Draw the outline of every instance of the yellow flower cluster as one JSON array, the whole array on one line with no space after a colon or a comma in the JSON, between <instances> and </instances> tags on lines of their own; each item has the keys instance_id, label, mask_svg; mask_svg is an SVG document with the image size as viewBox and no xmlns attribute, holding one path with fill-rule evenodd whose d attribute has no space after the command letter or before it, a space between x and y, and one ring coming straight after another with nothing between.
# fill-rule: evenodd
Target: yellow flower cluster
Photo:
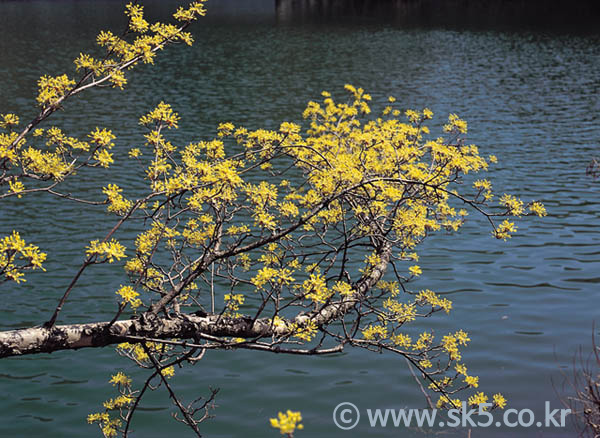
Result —
<instances>
[{"instance_id":1,"label":"yellow flower cluster","mask_svg":"<svg viewBox=\"0 0 600 438\"><path fill-rule=\"evenodd\" d=\"M131 305L131 307L135 309L143 304L139 298L139 293L135 291L133 287L129 286L125 286L121 285L119 289L116 293L122 299L121 303L124 307L127 303Z\"/></svg>"},{"instance_id":2,"label":"yellow flower cluster","mask_svg":"<svg viewBox=\"0 0 600 438\"><path fill-rule=\"evenodd\" d=\"M181 7L174 13L173 17L179 21L188 22L195 20L200 16L206 16L206 10L203 3L207 0L201 0L189 4L188 8Z\"/></svg>"},{"instance_id":3,"label":"yellow flower cluster","mask_svg":"<svg viewBox=\"0 0 600 438\"><path fill-rule=\"evenodd\" d=\"M72 170L72 165L65 160L58 152L42 151L36 148L29 147L21 152L20 161L26 169L39 175L43 178L53 178L54 180L61 181L68 172Z\"/></svg>"},{"instance_id":4,"label":"yellow flower cluster","mask_svg":"<svg viewBox=\"0 0 600 438\"><path fill-rule=\"evenodd\" d=\"M224 300L226 304L226 313L227 315L235 318L240 316L239 312L240 306L244 303L245 299L244 294L224 294Z\"/></svg>"},{"instance_id":5,"label":"yellow flower cluster","mask_svg":"<svg viewBox=\"0 0 600 438\"><path fill-rule=\"evenodd\" d=\"M459 116L455 114L450 114L448 120L448 124L444 125L444 131L450 133L454 133L467 134L467 122L459 118Z\"/></svg>"},{"instance_id":6,"label":"yellow flower cluster","mask_svg":"<svg viewBox=\"0 0 600 438\"><path fill-rule=\"evenodd\" d=\"M173 366L169 366L161 369L161 374L165 377L170 378L174 376L175 370Z\"/></svg>"},{"instance_id":7,"label":"yellow flower cluster","mask_svg":"<svg viewBox=\"0 0 600 438\"><path fill-rule=\"evenodd\" d=\"M471 406L478 406L478 405L483 403L487 403L488 398L487 394L486 396L483 392L478 392L472 396L469 397L467 403Z\"/></svg>"},{"instance_id":8,"label":"yellow flower cluster","mask_svg":"<svg viewBox=\"0 0 600 438\"><path fill-rule=\"evenodd\" d=\"M148 355L142 345L138 344L131 344L126 342L118 344L116 349L118 353L131 359L139 362L149 363L149 359ZM166 353L172 348L164 343L149 342L144 343L151 353Z\"/></svg>"},{"instance_id":9,"label":"yellow flower cluster","mask_svg":"<svg viewBox=\"0 0 600 438\"><path fill-rule=\"evenodd\" d=\"M113 386L117 385L124 386L122 387L130 386L132 381L131 380L128 376L121 372L116 373L118 374L112 376L109 382L113 384Z\"/></svg>"},{"instance_id":10,"label":"yellow flower cluster","mask_svg":"<svg viewBox=\"0 0 600 438\"><path fill-rule=\"evenodd\" d=\"M103 31L98 35L96 40L98 45L106 49L108 56L102 60L94 58L88 54L81 54L74 62L78 70L83 70L98 78L106 78L114 87L123 88L127 82L124 72L124 68L129 68L139 62L148 63L153 63L157 50L161 49L167 44L175 42L183 42L191 46L193 40L191 33L182 31L184 27L192 21L205 14L205 10L201 2L191 2L187 8L180 7L174 16L182 25L178 26L158 22L151 24L145 19L143 6L135 3L126 4L125 14L129 19L128 25L130 33L137 36L130 42L107 31Z\"/></svg>"},{"instance_id":11,"label":"yellow flower cluster","mask_svg":"<svg viewBox=\"0 0 600 438\"><path fill-rule=\"evenodd\" d=\"M456 361L460 361L461 355L459 349L460 345L464 346L471 340L464 331L460 330L455 333L447 335L442 338L442 346L444 350L448 353L451 359Z\"/></svg>"},{"instance_id":12,"label":"yellow flower cluster","mask_svg":"<svg viewBox=\"0 0 600 438\"><path fill-rule=\"evenodd\" d=\"M168 248L174 246L174 239L181 234L176 229L169 227L158 221L153 221L150 228L137 236L135 244L137 250L138 256L147 256L151 254L161 240L166 240Z\"/></svg>"},{"instance_id":13,"label":"yellow flower cluster","mask_svg":"<svg viewBox=\"0 0 600 438\"><path fill-rule=\"evenodd\" d=\"M45 75L38 80L38 94L37 101L40 106L44 108L48 106L52 106L57 104L64 98L68 91L72 90L76 83L73 79L71 79L65 74L54 77L52 77Z\"/></svg>"},{"instance_id":14,"label":"yellow flower cluster","mask_svg":"<svg viewBox=\"0 0 600 438\"><path fill-rule=\"evenodd\" d=\"M89 414L86 421L90 424L97 424L101 430L105 438L112 438L117 436L122 425L123 414L122 410L129 409L135 399L134 393L131 388L131 379L122 372L118 372L117 374L113 375L109 381L113 386L117 386L120 393L117 397L106 400L103 404L104 412L98 413ZM115 416L111 417L110 411L118 410Z\"/></svg>"},{"instance_id":15,"label":"yellow flower cluster","mask_svg":"<svg viewBox=\"0 0 600 438\"><path fill-rule=\"evenodd\" d=\"M277 418L270 418L270 425L274 428L279 429L280 433L283 435L293 436L292 435L296 429L301 430L303 429L303 425L301 424L302 418L301 413L296 411L287 410L286 413L279 412Z\"/></svg>"},{"instance_id":16,"label":"yellow flower cluster","mask_svg":"<svg viewBox=\"0 0 600 438\"><path fill-rule=\"evenodd\" d=\"M149 113L145 115L140 118L140 124L145 126L149 126L154 125L155 127L163 125L170 129L171 128L178 128L178 122L180 119L179 115L175 112L173 110L171 106L161 101L155 109Z\"/></svg>"},{"instance_id":17,"label":"yellow flower cluster","mask_svg":"<svg viewBox=\"0 0 600 438\"><path fill-rule=\"evenodd\" d=\"M362 330L363 337L367 340L386 339L388 336L387 327L380 325L374 325L370 324L366 329Z\"/></svg>"},{"instance_id":18,"label":"yellow flower cluster","mask_svg":"<svg viewBox=\"0 0 600 438\"><path fill-rule=\"evenodd\" d=\"M287 268L277 269L266 266L259 270L257 274L252 278L251 282L259 289L263 288L267 283L275 285L288 285L296 280L291 276L293 270Z\"/></svg>"},{"instance_id":19,"label":"yellow flower cluster","mask_svg":"<svg viewBox=\"0 0 600 438\"><path fill-rule=\"evenodd\" d=\"M451 399L445 395L441 395L436 404L437 408L449 407L457 409L461 409L462 403L460 399ZM488 403L489 397L483 392L479 391L467 399L467 405L477 408L481 403ZM507 402L503 395L499 393L493 395L492 400L492 409L498 408L503 409L506 407ZM436 385L430 385L430 389L438 390ZM444 382L438 382L438 386L444 388ZM477 388L476 379L473 379L474 385L469 385L471 386ZM483 406L481 410L486 410Z\"/></svg>"},{"instance_id":20,"label":"yellow flower cluster","mask_svg":"<svg viewBox=\"0 0 600 438\"><path fill-rule=\"evenodd\" d=\"M414 321L417 315L417 309L414 303L404 303L397 300L389 296L383 303L383 308L390 313L384 316L382 315L385 319L397 322L401 324L408 322Z\"/></svg>"},{"instance_id":21,"label":"yellow flower cluster","mask_svg":"<svg viewBox=\"0 0 600 438\"><path fill-rule=\"evenodd\" d=\"M507 402L503 395L499 393L493 395L493 401L495 405L502 409L506 406Z\"/></svg>"},{"instance_id":22,"label":"yellow flower cluster","mask_svg":"<svg viewBox=\"0 0 600 438\"><path fill-rule=\"evenodd\" d=\"M509 213L514 216L521 216L524 212L523 201L513 196L508 194L504 194L500 199L500 204L506 207Z\"/></svg>"},{"instance_id":23,"label":"yellow flower cluster","mask_svg":"<svg viewBox=\"0 0 600 438\"><path fill-rule=\"evenodd\" d=\"M15 171L14 175L3 181L8 181L10 192L18 195L25 190L23 179L28 178L39 180L50 180L61 181L79 167L87 165L98 165L107 167L114 161L112 155L109 151L113 146L112 140L115 138L111 131L104 129L97 128L88 135L90 142L83 141L76 138L65 135L63 131L56 127L51 127L45 130L36 128L32 137L46 137L45 147L27 146L25 138L16 143L17 134L13 132L6 134L0 134L0 158L8 159L3 163L4 171ZM88 157L83 159L82 154L90 152L90 143L95 147ZM14 122L14 118L8 116L6 120ZM91 158L96 160L98 164L91 164Z\"/></svg>"},{"instance_id":24,"label":"yellow flower cluster","mask_svg":"<svg viewBox=\"0 0 600 438\"><path fill-rule=\"evenodd\" d=\"M517 228L513 222L511 222L506 218L502 223L500 223L492 233L497 239L502 239L506 241L507 239L512 237L512 233L516 232Z\"/></svg>"},{"instance_id":25,"label":"yellow flower cluster","mask_svg":"<svg viewBox=\"0 0 600 438\"><path fill-rule=\"evenodd\" d=\"M394 346L409 348L412 344L412 338L408 335L400 333L391 337L390 340Z\"/></svg>"},{"instance_id":26,"label":"yellow flower cluster","mask_svg":"<svg viewBox=\"0 0 600 438\"><path fill-rule=\"evenodd\" d=\"M460 399L456 398L452 399L448 397L445 395L441 395L438 400L436 404L436 408L439 409L446 407L457 409L460 409L462 405L462 401Z\"/></svg>"},{"instance_id":27,"label":"yellow flower cluster","mask_svg":"<svg viewBox=\"0 0 600 438\"><path fill-rule=\"evenodd\" d=\"M111 418L109 413L105 412L103 413L96 413L88 415L87 420L89 424L97 423L99 426L105 438L115 438L118 434L118 429L122 424L121 418Z\"/></svg>"},{"instance_id":28,"label":"yellow flower cluster","mask_svg":"<svg viewBox=\"0 0 600 438\"><path fill-rule=\"evenodd\" d=\"M302 285L303 290L306 298L311 300L316 303L325 303L334 293L327 288L325 279L320 273L315 273L310 275L309 279L305 280Z\"/></svg>"},{"instance_id":29,"label":"yellow flower cluster","mask_svg":"<svg viewBox=\"0 0 600 438\"><path fill-rule=\"evenodd\" d=\"M476 388L478 387L479 377L475 376L470 376L466 375L464 380L466 384L470 386L471 387Z\"/></svg>"},{"instance_id":30,"label":"yellow flower cluster","mask_svg":"<svg viewBox=\"0 0 600 438\"><path fill-rule=\"evenodd\" d=\"M335 294L336 292L343 297L351 297L354 293L354 291L352 287L349 283L340 281L337 281L331 289Z\"/></svg>"},{"instance_id":31,"label":"yellow flower cluster","mask_svg":"<svg viewBox=\"0 0 600 438\"><path fill-rule=\"evenodd\" d=\"M14 281L18 283L27 281L24 278L24 271L31 269L43 269L42 265L46 258L46 254L40 251L38 247L33 245L28 245L18 232L13 231L11 235L0 238L0 282L4 279Z\"/></svg>"},{"instance_id":32,"label":"yellow flower cluster","mask_svg":"<svg viewBox=\"0 0 600 438\"><path fill-rule=\"evenodd\" d=\"M430 290L423 290L418 293L416 297L416 302L422 306L428 304L434 308L438 308L443 310L447 313L449 313L452 307L452 302L445 298L441 298L434 292Z\"/></svg>"},{"instance_id":33,"label":"yellow flower cluster","mask_svg":"<svg viewBox=\"0 0 600 438\"><path fill-rule=\"evenodd\" d=\"M108 261L109 263L113 263L115 259L119 260L125 256L125 252L126 248L114 239L109 242L101 242L98 240L91 241L89 246L87 247L86 252L89 256L97 256L102 258L102 261Z\"/></svg>"},{"instance_id":34,"label":"yellow flower cluster","mask_svg":"<svg viewBox=\"0 0 600 438\"><path fill-rule=\"evenodd\" d=\"M16 179L9 181L9 186L10 192L17 194L19 194L18 197L21 198L21 196L19 193L23 192L25 189L25 187L22 182L17 179Z\"/></svg>"},{"instance_id":35,"label":"yellow flower cluster","mask_svg":"<svg viewBox=\"0 0 600 438\"><path fill-rule=\"evenodd\" d=\"M0 114L0 128L6 129L10 129L19 125L19 118L17 115L8 113L10 114Z\"/></svg>"},{"instance_id":36,"label":"yellow flower cluster","mask_svg":"<svg viewBox=\"0 0 600 438\"><path fill-rule=\"evenodd\" d=\"M418 265L414 265L414 266L409 267L409 272L414 276L418 276L422 274L422 270L421 269Z\"/></svg>"},{"instance_id":37,"label":"yellow flower cluster","mask_svg":"<svg viewBox=\"0 0 600 438\"><path fill-rule=\"evenodd\" d=\"M432 333L424 332L419 335L419 336L417 340L411 347L415 350L425 350L430 347L431 344L433 343L434 337Z\"/></svg>"},{"instance_id":38,"label":"yellow flower cluster","mask_svg":"<svg viewBox=\"0 0 600 438\"><path fill-rule=\"evenodd\" d=\"M539 202L532 202L529 206L529 210L534 214L540 217L546 216L547 212L544 206L544 205Z\"/></svg>"},{"instance_id":39,"label":"yellow flower cluster","mask_svg":"<svg viewBox=\"0 0 600 438\"><path fill-rule=\"evenodd\" d=\"M293 336L305 341L309 342L313 339L317 332L318 328L316 324L313 320L308 320L306 323L302 324L293 323L288 327L293 334Z\"/></svg>"},{"instance_id":40,"label":"yellow flower cluster","mask_svg":"<svg viewBox=\"0 0 600 438\"><path fill-rule=\"evenodd\" d=\"M120 409L121 408L125 407L130 404L133 403L133 398L128 396L122 395L114 399L111 398L103 403L103 407L108 410Z\"/></svg>"},{"instance_id":41,"label":"yellow flower cluster","mask_svg":"<svg viewBox=\"0 0 600 438\"><path fill-rule=\"evenodd\" d=\"M482 179L484 180L477 180L473 183L473 187L478 190L478 197L482 192L484 195L484 199L485 201L489 201L493 198L492 187L491 182L486 179Z\"/></svg>"},{"instance_id":42,"label":"yellow flower cluster","mask_svg":"<svg viewBox=\"0 0 600 438\"><path fill-rule=\"evenodd\" d=\"M126 9L125 13L130 19L129 23L129 27L132 32L145 33L149 28L149 24L143 17L143 6L136 4L130 3L126 5Z\"/></svg>"},{"instance_id":43,"label":"yellow flower cluster","mask_svg":"<svg viewBox=\"0 0 600 438\"><path fill-rule=\"evenodd\" d=\"M102 191L107 197L107 201L109 204L107 210L118 215L125 215L133 205L133 202L124 198L121 194L123 189L114 184L109 184L108 187L103 187Z\"/></svg>"},{"instance_id":44,"label":"yellow flower cluster","mask_svg":"<svg viewBox=\"0 0 600 438\"><path fill-rule=\"evenodd\" d=\"M54 146L56 147L57 152L64 153L69 151L69 149L87 151L90 149L90 145L86 142L73 137L67 136L60 128L52 126L44 131L43 129L37 129L34 133L34 137L40 137L44 134L47 140L45 145L49 147ZM110 131L102 130L102 135L111 135L113 140L115 138ZM88 136L89 137L95 137L95 135L99 133L99 127ZM109 142L108 147L114 146ZM102 146L103 144L98 143L98 146Z\"/></svg>"},{"instance_id":45,"label":"yellow flower cluster","mask_svg":"<svg viewBox=\"0 0 600 438\"><path fill-rule=\"evenodd\" d=\"M182 233L182 235L186 241L192 246L200 246L207 240L214 236L215 228L212 217L208 215L201 215L199 221L195 219L190 219L187 224Z\"/></svg>"}]
</instances>

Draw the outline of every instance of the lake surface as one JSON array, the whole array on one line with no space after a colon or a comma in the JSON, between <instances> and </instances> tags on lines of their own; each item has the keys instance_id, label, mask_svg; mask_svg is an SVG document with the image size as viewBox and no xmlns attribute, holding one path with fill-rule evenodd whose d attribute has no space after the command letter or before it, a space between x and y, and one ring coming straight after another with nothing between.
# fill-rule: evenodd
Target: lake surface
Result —
<instances>
[{"instance_id":1,"label":"lake surface","mask_svg":"<svg viewBox=\"0 0 600 438\"><path fill-rule=\"evenodd\" d=\"M133 71L126 92L98 90L76 99L51 121L72 135L83 135L96 126L111 127L117 136L116 154L125 157L130 145L143 144L137 118L162 100L172 103L182 116L181 129L171 137L181 143L211 138L219 121L229 121L252 128L276 128L282 120L299 121L306 102L327 89L340 95L345 82L361 86L373 95L375 107L392 93L405 108L431 108L435 113L433 133L453 111L469 121L469 138L485 154L495 154L500 162L488 174L497 190L544 202L550 214L544 218L524 218L518 221L519 233L507 243L493 239L485 223L473 216L458 236L434 235L420 249L423 274L413 288L431 288L454 300L453 313L422 321L441 334L461 328L469 332L472 342L463 355L471 373L480 376L481 389L489 393L502 392L513 409L527 408L543 416L545 400L558 409L564 373L570 374L576 349L590 350L593 322L599 324L600 282L600 183L584 175L590 158L600 154L600 34L586 29L464 25L461 21L441 26L417 22L407 27L377 19L346 22L278 22L272 1L228 1L209 4L209 16L194 27L195 47L170 48L159 56L156 66ZM428 436L423 432L388 427L371 429L365 417L351 433L336 429L331 414L337 404L348 401L358 405L364 418L366 408L424 408L424 400L402 359L348 349L342 356L307 358L239 352L212 353L196 367L179 370L173 384L188 401L208 393L208 386L221 387L215 419L204 424L205 437L278 436L267 420L280 410L301 410L306 428L297 437L396 436ZM139 383L145 377L109 347L1 361L0 436L95 436L94 427L86 425L86 414L98 411L103 400L114 395L106 380L119 368L133 374ZM90 48L99 29L121 29L121 1L54 1L0 2L0 113L17 112L24 121L32 117L37 77L71 71L73 57ZM43 197L30 197L0 206L0 236L15 228L50 254L46 273L31 275L25 286L2 285L2 331L45 322L81 261L86 243L104 234L114 221L99 209L87 209ZM114 312L114 291L126 280L120 268L111 266L89 269L62 313L62 322L103 321ZM133 427L139 437L188 436L184 427L168 418L172 408L166 393L160 392L147 399ZM574 433L570 424L566 430L551 428L473 430L472 437L538 436L563 437ZM95 197L109 174L96 173L78 181L77 192ZM177 3L153 1L146 7L151 17L165 16ZM125 185L137 181L138 175L126 168L109 180ZM447 430L451 436L467 436L466 430ZM123 240L132 234L124 229Z\"/></svg>"}]
</instances>

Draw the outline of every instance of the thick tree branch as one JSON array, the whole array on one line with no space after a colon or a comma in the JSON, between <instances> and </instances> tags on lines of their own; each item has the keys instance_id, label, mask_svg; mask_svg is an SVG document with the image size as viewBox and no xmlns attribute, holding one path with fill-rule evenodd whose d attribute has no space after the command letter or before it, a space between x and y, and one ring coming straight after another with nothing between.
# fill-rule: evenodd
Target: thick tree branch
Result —
<instances>
[{"instance_id":1,"label":"thick tree branch","mask_svg":"<svg viewBox=\"0 0 600 438\"><path fill-rule=\"evenodd\" d=\"M95 347L102 347L127 341L132 342L133 337L163 339L197 339L203 335L259 339L267 337L285 337L293 334L289 328L290 324L275 327L270 318L253 319L247 316L232 318L217 314L202 315L190 314L182 314L169 318L162 318L148 312L135 319L113 322L100 322L85 324L60 325L52 327L36 327L0 332L0 358L40 353L51 353L56 351ZM383 277L391 255L391 247L386 245L379 251L380 262L375 266L354 285L354 296L325 305L317 311L296 316L293 322L302 325L311 320L318 326L326 325L340 318L358 302L364 299L369 290Z\"/></svg>"}]
</instances>

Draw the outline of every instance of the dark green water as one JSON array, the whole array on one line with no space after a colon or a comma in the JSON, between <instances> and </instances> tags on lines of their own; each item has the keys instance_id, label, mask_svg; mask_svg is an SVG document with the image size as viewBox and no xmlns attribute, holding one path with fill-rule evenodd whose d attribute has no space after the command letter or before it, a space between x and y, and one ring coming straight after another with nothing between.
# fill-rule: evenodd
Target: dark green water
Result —
<instances>
[{"instance_id":1,"label":"dark green water","mask_svg":"<svg viewBox=\"0 0 600 438\"><path fill-rule=\"evenodd\" d=\"M562 372L569 373L577 346L590 347L593 321L598 319L600 272L600 183L585 176L585 167L592 156L600 153L600 34L562 29L465 28L459 23L444 27L415 24L407 28L372 20L365 23L278 24L272 2L238 0L209 4L211 16L194 27L195 48L176 48L163 53L155 67L135 70L126 93L103 90L76 99L52 121L72 135L82 135L96 126L111 127L118 136L117 155L124 156L131 145L143 143L136 119L162 99L173 104L183 117L174 139L183 142L210 138L220 120L253 127L275 128L283 120L299 121L305 103L325 89L338 92L346 82L361 85L380 103L391 93L407 108L431 107L440 127L448 112L456 112L469 121L469 137L485 154L493 153L500 159L489 175L497 189L544 201L549 211L548 218L519 220L519 234L506 244L492 239L484 223L474 217L458 236L435 235L421 250L423 274L414 287L445 292L454 302L454 312L427 321L440 335L463 327L473 340L463 357L487 393L503 392L514 409L528 408L542 416L546 399L558 408ZM338 357L304 358L234 352L210 354L197 367L180 370L173 384L188 401L208 393L208 386L221 387L215 419L205 424L206 437L278 436L267 420L283 409L301 410L305 419L302 436L427 436L419 431L369 427L365 417L352 433L337 430L330 415L339 402L350 401L362 409L424 407L424 400L402 361L394 357L350 350ZM106 382L115 369L126 369L140 381L144 376L108 348L1 361L0 436L95 436L96 431L84 422L87 414L98 410L102 401L113 394ZM25 120L32 116L36 79L43 73L56 74L71 70L71 59L90 47L99 29L121 28L121 1L0 2L0 112L16 112ZM88 240L102 236L114 221L101 211L32 196L0 207L0 236L8 233L15 227L49 253L48 273L33 275L24 286L3 285L2 330L45 322L82 259ZM126 281L119 267L99 267L87 272L62 314L62 322L104 321L114 309L114 290ZM168 418L172 408L165 392L149 397L135 424L136 437L154 437L185 435L186 429ZM78 181L77 192L94 198L107 179L126 185L140 176L125 168L116 176L97 173ZM472 437L528 436L563 437L573 433L570 425L567 431L555 428L507 430L494 428L473 431ZM174 8L175 2L153 2L148 5L149 14L157 17Z\"/></svg>"}]
</instances>

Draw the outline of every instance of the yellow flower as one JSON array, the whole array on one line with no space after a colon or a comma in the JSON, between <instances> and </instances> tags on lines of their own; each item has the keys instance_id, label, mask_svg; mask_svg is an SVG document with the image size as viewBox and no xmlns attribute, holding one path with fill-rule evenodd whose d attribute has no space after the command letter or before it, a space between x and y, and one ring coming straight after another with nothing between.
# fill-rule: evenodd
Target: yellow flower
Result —
<instances>
[{"instance_id":1,"label":"yellow flower","mask_svg":"<svg viewBox=\"0 0 600 438\"><path fill-rule=\"evenodd\" d=\"M325 303L333 294L333 292L327 288L325 279L322 275L318 274L311 274L309 278L303 282L302 287L304 291L306 298L310 299L316 303Z\"/></svg>"},{"instance_id":2,"label":"yellow flower","mask_svg":"<svg viewBox=\"0 0 600 438\"><path fill-rule=\"evenodd\" d=\"M19 193L25 190L25 188L21 181L16 180L14 180L9 181L9 187L11 192L14 193L19 194L18 197L19 198L23 197Z\"/></svg>"},{"instance_id":3,"label":"yellow flower","mask_svg":"<svg viewBox=\"0 0 600 438\"><path fill-rule=\"evenodd\" d=\"M105 129L101 129L96 126L96 129L89 134L90 142L99 146L104 147L110 150L115 144L111 142L116 138L112 133L112 131Z\"/></svg>"},{"instance_id":4,"label":"yellow flower","mask_svg":"<svg viewBox=\"0 0 600 438\"><path fill-rule=\"evenodd\" d=\"M269 267L264 267L258 271L257 275L251 280L254 285L258 288L262 288L267 282L272 281L277 274L277 270Z\"/></svg>"},{"instance_id":5,"label":"yellow flower","mask_svg":"<svg viewBox=\"0 0 600 438\"><path fill-rule=\"evenodd\" d=\"M529 206L529 210L534 214L541 217L546 216L547 214L546 210L543 204L538 202L534 202Z\"/></svg>"},{"instance_id":6,"label":"yellow flower","mask_svg":"<svg viewBox=\"0 0 600 438\"><path fill-rule=\"evenodd\" d=\"M125 215L133 205L133 202L124 198L121 194L122 190L121 188L114 184L109 184L108 187L103 187L103 193L107 196L109 204L107 208L108 211L115 213L118 215Z\"/></svg>"},{"instance_id":7,"label":"yellow flower","mask_svg":"<svg viewBox=\"0 0 600 438\"><path fill-rule=\"evenodd\" d=\"M346 297L351 297L354 293L354 291L352 287L349 283L340 281L337 281L333 287L332 286L332 291L339 293L341 296Z\"/></svg>"},{"instance_id":8,"label":"yellow flower","mask_svg":"<svg viewBox=\"0 0 600 438\"><path fill-rule=\"evenodd\" d=\"M470 386L471 387L476 388L480 385L478 384L479 380L479 377L473 376L466 376L464 380L466 384Z\"/></svg>"},{"instance_id":9,"label":"yellow flower","mask_svg":"<svg viewBox=\"0 0 600 438\"><path fill-rule=\"evenodd\" d=\"M291 325L290 329L293 333L293 336L308 342L310 342L316 334L318 328L315 322L310 320L303 325L299 325L295 323Z\"/></svg>"},{"instance_id":10,"label":"yellow flower","mask_svg":"<svg viewBox=\"0 0 600 438\"><path fill-rule=\"evenodd\" d=\"M468 405L475 406L477 406L483 403L487 403L488 398L483 392L479 392L474 395L468 398Z\"/></svg>"},{"instance_id":11,"label":"yellow flower","mask_svg":"<svg viewBox=\"0 0 600 438\"><path fill-rule=\"evenodd\" d=\"M433 341L434 337L433 334L426 332L422 332L424 333L421 333L416 343L413 344L412 348L415 350L423 350L429 347Z\"/></svg>"},{"instance_id":12,"label":"yellow flower","mask_svg":"<svg viewBox=\"0 0 600 438\"><path fill-rule=\"evenodd\" d=\"M0 238L0 274L8 279L18 283L25 282L23 271L27 269L43 269L42 265L46 258L46 254L39 251L39 247L32 245L27 245L18 232L13 231L11 235ZM16 260L23 260L26 264L18 264Z\"/></svg>"},{"instance_id":13,"label":"yellow flower","mask_svg":"<svg viewBox=\"0 0 600 438\"><path fill-rule=\"evenodd\" d=\"M296 429L301 430L303 429L303 425L300 423L302 420L301 412L288 410L286 413L279 412L277 418L271 418L270 423L273 428L279 429L282 435L289 435L293 433Z\"/></svg>"},{"instance_id":14,"label":"yellow flower","mask_svg":"<svg viewBox=\"0 0 600 438\"><path fill-rule=\"evenodd\" d=\"M442 309L447 313L449 313L452 307L452 302L445 298L441 298L431 290L425 290L419 292L416 297L416 300L419 305L429 304L434 307L438 307Z\"/></svg>"},{"instance_id":15,"label":"yellow flower","mask_svg":"<svg viewBox=\"0 0 600 438\"><path fill-rule=\"evenodd\" d=\"M40 106L45 107L56 104L66 94L68 90L75 86L76 82L65 75L54 77L43 75L38 81L38 94L37 101Z\"/></svg>"},{"instance_id":16,"label":"yellow flower","mask_svg":"<svg viewBox=\"0 0 600 438\"><path fill-rule=\"evenodd\" d=\"M13 114L3 114L1 115L0 116L0 128L8 129L18 125L19 123L19 118L17 115Z\"/></svg>"},{"instance_id":17,"label":"yellow flower","mask_svg":"<svg viewBox=\"0 0 600 438\"><path fill-rule=\"evenodd\" d=\"M244 294L224 294L224 300L226 304L227 309L227 313L229 316L236 317L240 315L236 313L240 308L240 306L244 303L245 299Z\"/></svg>"},{"instance_id":18,"label":"yellow flower","mask_svg":"<svg viewBox=\"0 0 600 438\"><path fill-rule=\"evenodd\" d=\"M519 199L511 195L503 194L499 202L506 207L511 215L518 216L522 215L524 211L523 202Z\"/></svg>"},{"instance_id":19,"label":"yellow flower","mask_svg":"<svg viewBox=\"0 0 600 438\"><path fill-rule=\"evenodd\" d=\"M422 272L421 268L417 265L416 265L409 267L409 270L411 274L415 276L418 276L423 273Z\"/></svg>"},{"instance_id":20,"label":"yellow flower","mask_svg":"<svg viewBox=\"0 0 600 438\"><path fill-rule=\"evenodd\" d=\"M512 237L511 234L517 231L517 227L514 224L514 222L511 222L506 219L500 224L498 226L495 231L491 232L493 233L497 239L502 239L506 241L507 239Z\"/></svg>"},{"instance_id":21,"label":"yellow flower","mask_svg":"<svg viewBox=\"0 0 600 438\"><path fill-rule=\"evenodd\" d=\"M499 393L495 394L494 393L493 398L494 404L498 406L499 408L504 409L507 403L507 402L503 395Z\"/></svg>"},{"instance_id":22,"label":"yellow flower","mask_svg":"<svg viewBox=\"0 0 600 438\"><path fill-rule=\"evenodd\" d=\"M399 335L392 336L390 339L393 344L397 346L404 347L410 347L412 343L412 339L409 335L401 334L397 334Z\"/></svg>"},{"instance_id":23,"label":"yellow flower","mask_svg":"<svg viewBox=\"0 0 600 438\"><path fill-rule=\"evenodd\" d=\"M124 386L129 386L131 383L131 379L123 373L122 372L118 372L118 373L112 376L109 382L113 384L113 386L117 385Z\"/></svg>"},{"instance_id":24,"label":"yellow flower","mask_svg":"<svg viewBox=\"0 0 600 438\"><path fill-rule=\"evenodd\" d=\"M163 125L170 129L171 128L177 128L180 118L178 113L174 112L171 106L161 101L154 110L140 118L140 124L150 126L154 124L158 124Z\"/></svg>"},{"instance_id":25,"label":"yellow flower","mask_svg":"<svg viewBox=\"0 0 600 438\"><path fill-rule=\"evenodd\" d=\"M405 114L408 119L411 123L416 123L419 121L420 117L419 113L417 111L411 110L406 110Z\"/></svg>"},{"instance_id":26,"label":"yellow flower","mask_svg":"<svg viewBox=\"0 0 600 438\"><path fill-rule=\"evenodd\" d=\"M455 366L455 370L456 370L458 374L467 375L467 367L463 364L457 363Z\"/></svg>"},{"instance_id":27,"label":"yellow flower","mask_svg":"<svg viewBox=\"0 0 600 438\"><path fill-rule=\"evenodd\" d=\"M467 122L461 119L455 114L450 114L448 120L448 124L444 125L444 131L450 133L459 133L463 134L467 133Z\"/></svg>"},{"instance_id":28,"label":"yellow flower","mask_svg":"<svg viewBox=\"0 0 600 438\"><path fill-rule=\"evenodd\" d=\"M386 339L388 336L387 329L385 326L377 325L369 325L366 329L362 330L362 334L366 340L371 340Z\"/></svg>"},{"instance_id":29,"label":"yellow flower","mask_svg":"<svg viewBox=\"0 0 600 438\"><path fill-rule=\"evenodd\" d=\"M90 242L90 244L87 248L86 252L89 256L94 255L103 256L110 263L114 262L115 259L119 260L125 256L125 250L126 248L113 238L110 242L99 242L99 240L95 240Z\"/></svg>"},{"instance_id":30,"label":"yellow flower","mask_svg":"<svg viewBox=\"0 0 600 438\"><path fill-rule=\"evenodd\" d=\"M109 420L109 414L107 413L96 413L88 415L87 420L88 423L91 424L95 422L108 422Z\"/></svg>"},{"instance_id":31,"label":"yellow flower","mask_svg":"<svg viewBox=\"0 0 600 438\"><path fill-rule=\"evenodd\" d=\"M173 377L174 375L174 368L173 366L169 366L169 367L164 368L161 370L161 374L166 377L169 378Z\"/></svg>"},{"instance_id":32,"label":"yellow flower","mask_svg":"<svg viewBox=\"0 0 600 438\"><path fill-rule=\"evenodd\" d=\"M142 305L142 301L138 298L139 294L130 286L125 286L121 285L120 289L115 293L122 298L122 305L130 304L134 309Z\"/></svg>"},{"instance_id":33,"label":"yellow flower","mask_svg":"<svg viewBox=\"0 0 600 438\"><path fill-rule=\"evenodd\" d=\"M130 404L134 401L133 397L128 396L124 395L120 395L115 399L110 399L106 401L103 403L103 407L108 410L119 409L124 407Z\"/></svg>"},{"instance_id":34,"label":"yellow flower","mask_svg":"<svg viewBox=\"0 0 600 438\"><path fill-rule=\"evenodd\" d=\"M101 149L97 151L94 154L93 158L98 161L98 162L102 167L106 168L110 167L110 164L114 163L113 155L105 149Z\"/></svg>"}]
</instances>

